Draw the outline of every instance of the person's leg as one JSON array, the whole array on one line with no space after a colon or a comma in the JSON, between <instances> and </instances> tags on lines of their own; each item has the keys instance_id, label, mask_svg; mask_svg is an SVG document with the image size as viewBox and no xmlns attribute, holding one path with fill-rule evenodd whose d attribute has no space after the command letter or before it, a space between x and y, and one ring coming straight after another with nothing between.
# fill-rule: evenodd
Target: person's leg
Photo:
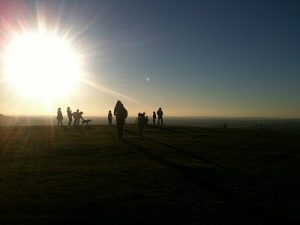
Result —
<instances>
[{"instance_id":1,"label":"person's leg","mask_svg":"<svg viewBox=\"0 0 300 225\"><path fill-rule=\"evenodd\" d=\"M117 125L118 131L118 137L120 140L122 136L121 132L122 132L121 128L122 129L120 124Z\"/></svg>"},{"instance_id":2,"label":"person's leg","mask_svg":"<svg viewBox=\"0 0 300 225\"><path fill-rule=\"evenodd\" d=\"M119 119L117 117L116 121L118 134L118 138L120 139L121 137L121 124Z\"/></svg>"},{"instance_id":3,"label":"person's leg","mask_svg":"<svg viewBox=\"0 0 300 225\"><path fill-rule=\"evenodd\" d=\"M121 139L123 135L123 131L124 121L122 118L117 118L116 122L117 122L118 131L118 135L119 139Z\"/></svg>"},{"instance_id":4,"label":"person's leg","mask_svg":"<svg viewBox=\"0 0 300 225\"><path fill-rule=\"evenodd\" d=\"M120 138L122 138L123 134L123 123L120 127Z\"/></svg>"}]
</instances>

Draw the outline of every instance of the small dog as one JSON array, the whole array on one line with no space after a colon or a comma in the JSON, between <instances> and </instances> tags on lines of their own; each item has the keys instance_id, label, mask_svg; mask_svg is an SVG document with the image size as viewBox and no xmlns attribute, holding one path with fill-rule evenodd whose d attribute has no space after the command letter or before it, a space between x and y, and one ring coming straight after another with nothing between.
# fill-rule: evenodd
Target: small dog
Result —
<instances>
[{"instance_id":1,"label":"small dog","mask_svg":"<svg viewBox=\"0 0 300 225\"><path fill-rule=\"evenodd\" d=\"M88 123L92 121L89 119L88 120L84 120L82 121L82 125L86 124L88 127L89 124Z\"/></svg>"}]
</instances>

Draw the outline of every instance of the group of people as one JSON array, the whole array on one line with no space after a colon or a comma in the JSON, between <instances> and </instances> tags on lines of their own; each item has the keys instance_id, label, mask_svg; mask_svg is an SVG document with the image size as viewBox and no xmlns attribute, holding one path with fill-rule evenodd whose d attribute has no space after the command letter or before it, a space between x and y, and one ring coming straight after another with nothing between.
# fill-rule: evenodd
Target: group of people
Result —
<instances>
[{"instance_id":1,"label":"group of people","mask_svg":"<svg viewBox=\"0 0 300 225\"><path fill-rule=\"evenodd\" d=\"M109 110L107 119L108 119L109 126L110 125L112 125L113 115L117 116L116 117L116 122L118 130L118 137L121 139L123 135L123 127L125 123L125 119L127 118L128 114L127 110L126 109L120 100L118 100L116 104L114 109L114 113L112 114L111 110ZM148 125L149 119L145 112L141 113L139 112L137 117L136 122L138 126L138 130L140 137L143 133L143 129ZM153 111L153 125L156 126L156 118L158 118L157 125L162 127L163 123L163 112L161 108L161 107L156 111L158 112Z\"/></svg>"},{"instance_id":2,"label":"group of people","mask_svg":"<svg viewBox=\"0 0 300 225\"><path fill-rule=\"evenodd\" d=\"M87 123L91 120L85 120L83 117L83 112L78 109L74 112L73 113L70 107L67 107L67 112L68 120L68 126L71 126L73 120L73 126L79 126L80 124L80 120L82 120L82 124L85 123L89 124ZM63 126L63 115L61 109L62 108L58 108L57 112L57 116L58 126Z\"/></svg>"},{"instance_id":3,"label":"group of people","mask_svg":"<svg viewBox=\"0 0 300 225\"><path fill-rule=\"evenodd\" d=\"M159 126L161 125L162 127L163 123L163 112L161 108L161 107L156 111L158 112L153 111L153 125L156 126L156 118L158 118L157 125Z\"/></svg>"},{"instance_id":4,"label":"group of people","mask_svg":"<svg viewBox=\"0 0 300 225\"><path fill-rule=\"evenodd\" d=\"M108 115L108 121L109 125L112 125L113 115L117 118L116 119L116 123L118 131L118 138L121 139L123 135L123 129L125 122L126 119L128 115L128 112L120 100L118 100L114 108L113 114L111 110L109 110ZM73 120L73 126L77 126L80 125L80 120L82 120L82 124L90 122L92 120L85 120L82 115L83 115L83 112L78 109L74 112L72 112L71 108L67 106L67 113L69 121L67 125L71 126ZM147 125L149 120L145 113L146 112L142 113L138 113L137 124L138 122L139 131L139 135L142 135L143 130L146 125ZM153 111L153 125L156 126L156 118L158 118L157 124L158 126L163 125L163 112L161 108L160 108L156 111L158 112ZM58 126L63 126L63 115L60 107L57 111L57 116Z\"/></svg>"},{"instance_id":5,"label":"group of people","mask_svg":"<svg viewBox=\"0 0 300 225\"><path fill-rule=\"evenodd\" d=\"M149 120L148 117L149 116L146 116L145 112L141 113L138 113L137 122L138 127L139 135L142 136L144 127L146 127L146 124L147 126Z\"/></svg>"},{"instance_id":6,"label":"group of people","mask_svg":"<svg viewBox=\"0 0 300 225\"><path fill-rule=\"evenodd\" d=\"M149 122L148 116L146 116L145 112L141 113L138 113L137 121L139 134L141 137L143 133L143 129L148 125L148 120ZM163 124L163 112L161 108L160 108L156 111L158 112L153 111L152 122L153 120L153 126L156 126L156 118L158 118L157 124L158 126L162 126Z\"/></svg>"}]
</instances>

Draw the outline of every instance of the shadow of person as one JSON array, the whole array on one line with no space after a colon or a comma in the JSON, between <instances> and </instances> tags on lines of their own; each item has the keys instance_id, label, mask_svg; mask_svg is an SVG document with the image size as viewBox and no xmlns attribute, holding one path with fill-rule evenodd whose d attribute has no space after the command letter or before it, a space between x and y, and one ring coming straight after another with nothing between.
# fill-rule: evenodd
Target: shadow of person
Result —
<instances>
[{"instance_id":1,"label":"shadow of person","mask_svg":"<svg viewBox=\"0 0 300 225\"><path fill-rule=\"evenodd\" d=\"M123 140L122 142L131 148L136 150L155 162L159 163L181 174L182 179L192 183L201 189L205 189L206 191L215 195L219 200L232 203L245 213L255 218L255 221L259 221L265 223L270 222L276 224L276 221L281 223L287 222L287 224L297 224L294 220L283 215L278 211L269 210L259 205L253 200L242 195L243 189L238 191L229 187L235 186L235 185L239 186L241 181L242 177L238 174L211 165L188 166L188 164L181 165L167 158L156 153L151 152L151 149L147 149L146 145L141 146L136 143L129 140ZM243 182L247 182L246 178Z\"/></svg>"}]
</instances>

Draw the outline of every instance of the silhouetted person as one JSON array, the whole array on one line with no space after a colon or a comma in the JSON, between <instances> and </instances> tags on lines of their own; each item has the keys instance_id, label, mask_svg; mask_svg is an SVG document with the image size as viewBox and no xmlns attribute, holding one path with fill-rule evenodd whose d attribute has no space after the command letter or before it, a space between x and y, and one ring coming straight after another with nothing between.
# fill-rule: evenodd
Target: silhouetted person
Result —
<instances>
[{"instance_id":1,"label":"silhouetted person","mask_svg":"<svg viewBox=\"0 0 300 225\"><path fill-rule=\"evenodd\" d=\"M118 100L115 106L114 110L114 114L116 117L116 121L118 132L118 138L121 139L123 135L123 127L128 114L127 110L125 108L120 100Z\"/></svg>"},{"instance_id":2,"label":"silhouetted person","mask_svg":"<svg viewBox=\"0 0 300 225\"><path fill-rule=\"evenodd\" d=\"M63 126L62 119L63 121L63 117L61 109L62 108L58 108L57 112L57 116L58 126L61 126L59 125Z\"/></svg>"},{"instance_id":3,"label":"silhouetted person","mask_svg":"<svg viewBox=\"0 0 300 225\"><path fill-rule=\"evenodd\" d=\"M83 116L83 112L81 112L83 111L79 112L78 117L79 121L78 122L78 126L80 124L80 120L82 120L81 126L82 125L86 124L88 127L90 121L91 123L91 120L89 119L84 119Z\"/></svg>"},{"instance_id":4,"label":"silhouetted person","mask_svg":"<svg viewBox=\"0 0 300 225\"><path fill-rule=\"evenodd\" d=\"M138 113L137 123L138 125L138 132L141 137L143 135L143 131L148 122L148 116L145 116L145 112L143 113Z\"/></svg>"},{"instance_id":5,"label":"silhouetted person","mask_svg":"<svg viewBox=\"0 0 300 225\"><path fill-rule=\"evenodd\" d=\"M158 120L158 125L163 125L163 112L161 108L161 106L157 112Z\"/></svg>"},{"instance_id":6,"label":"silhouetted person","mask_svg":"<svg viewBox=\"0 0 300 225\"><path fill-rule=\"evenodd\" d=\"M156 126L156 116L157 118L155 111L153 111L153 125Z\"/></svg>"},{"instance_id":7,"label":"silhouetted person","mask_svg":"<svg viewBox=\"0 0 300 225\"><path fill-rule=\"evenodd\" d=\"M109 110L108 116L108 120L110 127L112 124L112 120L113 118L111 110Z\"/></svg>"},{"instance_id":8,"label":"silhouetted person","mask_svg":"<svg viewBox=\"0 0 300 225\"><path fill-rule=\"evenodd\" d=\"M70 108L71 107L67 107L67 113L69 121L68 125L71 126L72 120L72 112Z\"/></svg>"},{"instance_id":9,"label":"silhouetted person","mask_svg":"<svg viewBox=\"0 0 300 225\"><path fill-rule=\"evenodd\" d=\"M82 115L83 115L83 114L82 110L80 113L79 111L79 122L77 123L80 123L80 118L82 120L82 124L84 120L85 120Z\"/></svg>"},{"instance_id":10,"label":"silhouetted person","mask_svg":"<svg viewBox=\"0 0 300 225\"><path fill-rule=\"evenodd\" d=\"M80 117L80 113L78 108L75 113L74 111L73 114L72 113L74 120L73 126L74 124L74 126L78 126L79 125Z\"/></svg>"},{"instance_id":11,"label":"silhouetted person","mask_svg":"<svg viewBox=\"0 0 300 225\"><path fill-rule=\"evenodd\" d=\"M224 123L224 129L227 129L227 123Z\"/></svg>"},{"instance_id":12,"label":"silhouetted person","mask_svg":"<svg viewBox=\"0 0 300 225\"><path fill-rule=\"evenodd\" d=\"M73 125L74 127L76 124L76 112L72 112L73 122L74 120Z\"/></svg>"},{"instance_id":13,"label":"silhouetted person","mask_svg":"<svg viewBox=\"0 0 300 225\"><path fill-rule=\"evenodd\" d=\"M138 132L141 137L142 131L142 113L139 112L138 115L137 119L138 131Z\"/></svg>"}]
</instances>

